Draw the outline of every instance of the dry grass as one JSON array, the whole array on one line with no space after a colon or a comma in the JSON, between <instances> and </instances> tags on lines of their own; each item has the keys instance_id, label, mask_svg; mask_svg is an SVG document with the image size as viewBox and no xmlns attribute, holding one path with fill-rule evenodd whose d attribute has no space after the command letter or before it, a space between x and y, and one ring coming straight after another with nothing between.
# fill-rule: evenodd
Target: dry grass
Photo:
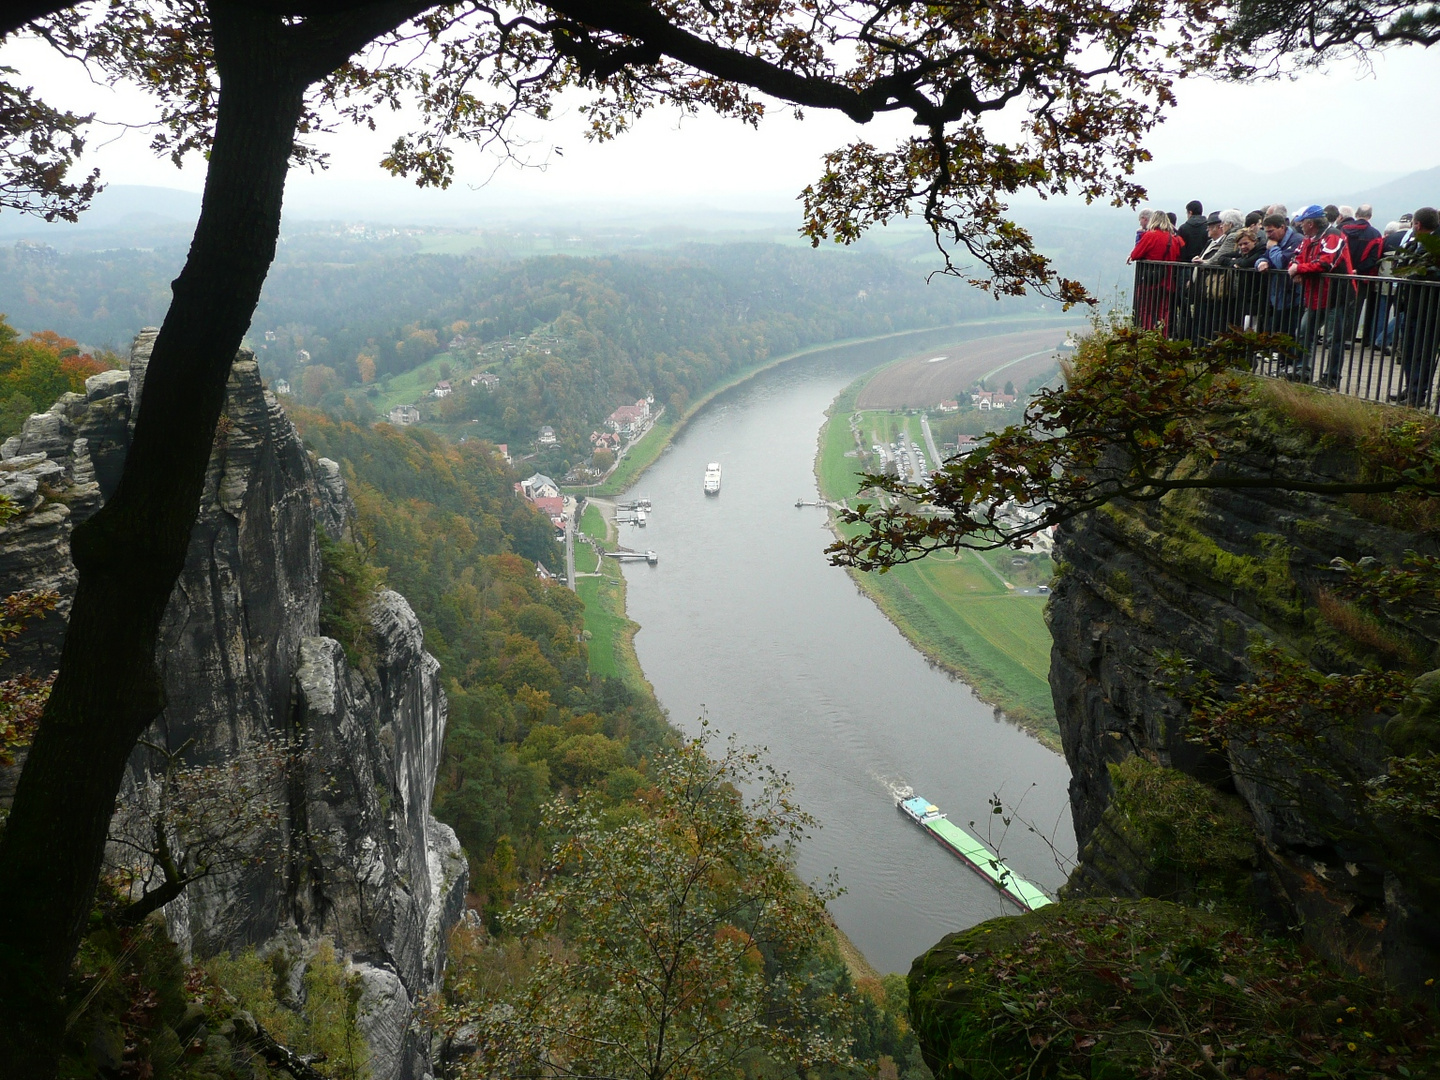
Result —
<instances>
[{"instance_id":1,"label":"dry grass","mask_svg":"<svg viewBox=\"0 0 1440 1080\"><path fill-rule=\"evenodd\" d=\"M1321 589L1317 596L1318 611L1323 620L1341 636L1361 649L1412 667L1419 667L1425 659L1411 643L1382 625L1377 619L1327 590Z\"/></svg>"},{"instance_id":2,"label":"dry grass","mask_svg":"<svg viewBox=\"0 0 1440 1080\"><path fill-rule=\"evenodd\" d=\"M1402 423L1421 422L1440 430L1440 419L1419 410L1377 403L1354 397L1325 391L1306 385L1270 379L1256 379L1257 405L1273 412L1297 427L1318 436L1334 436L1352 444L1371 439L1383 439L1387 431Z\"/></svg>"}]
</instances>

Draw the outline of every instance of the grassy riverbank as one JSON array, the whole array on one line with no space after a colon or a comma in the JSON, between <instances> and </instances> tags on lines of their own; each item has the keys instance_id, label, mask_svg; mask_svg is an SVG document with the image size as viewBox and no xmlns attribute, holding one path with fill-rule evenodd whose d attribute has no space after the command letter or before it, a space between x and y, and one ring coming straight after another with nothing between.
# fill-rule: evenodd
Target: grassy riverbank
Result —
<instances>
[{"instance_id":1,"label":"grassy riverbank","mask_svg":"<svg viewBox=\"0 0 1440 1080\"><path fill-rule=\"evenodd\" d=\"M932 661L955 674L1047 746L1059 750L1059 737L1048 680L1051 638L1043 617L1045 596L1021 594L1017 588L1049 581L1050 559L1040 556L966 552L936 555L882 574L850 572L853 579L905 636ZM819 439L815 471L824 498L837 502L855 498L858 474L871 466L867 454L872 443L890 441L903 430L917 443L922 443L919 418L896 412L855 412L856 399L873 371L846 387L832 405ZM832 517L832 529L845 530Z\"/></svg>"},{"instance_id":2,"label":"grassy riverbank","mask_svg":"<svg viewBox=\"0 0 1440 1080\"><path fill-rule=\"evenodd\" d=\"M590 635L588 646L590 671L596 675L621 679L634 690L653 698L653 690L642 670L632 641L640 626L626 616L626 585L618 562L600 557L591 545L576 541L577 594L584 604L584 627ZM580 531L593 539L601 549L608 550L615 548L608 523L598 507L592 503L587 506L580 523Z\"/></svg>"}]
</instances>

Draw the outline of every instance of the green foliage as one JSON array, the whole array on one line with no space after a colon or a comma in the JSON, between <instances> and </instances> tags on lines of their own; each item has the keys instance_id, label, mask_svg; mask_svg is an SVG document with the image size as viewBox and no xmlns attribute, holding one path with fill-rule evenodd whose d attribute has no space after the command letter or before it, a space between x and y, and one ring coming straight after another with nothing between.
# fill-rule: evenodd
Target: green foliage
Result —
<instances>
[{"instance_id":1,"label":"green foliage","mask_svg":"<svg viewBox=\"0 0 1440 1080\"><path fill-rule=\"evenodd\" d=\"M351 666L360 670L373 671L376 654L375 636L370 617L376 593L383 583L383 574L370 563L363 549L353 541L331 539L322 529L316 532L322 560L320 630L340 642Z\"/></svg>"},{"instance_id":2,"label":"green foliage","mask_svg":"<svg viewBox=\"0 0 1440 1080\"><path fill-rule=\"evenodd\" d=\"M312 955L296 958L279 951L262 957L252 947L233 957L217 956L203 963L205 974L237 1006L244 1009L279 1042L300 1055L316 1055L326 1076L341 1080L364 1080L369 1076L368 1047L357 1025L359 1006L364 987L360 975L350 973L330 942L322 940ZM297 995L291 982L294 964L303 963Z\"/></svg>"},{"instance_id":3,"label":"green foliage","mask_svg":"<svg viewBox=\"0 0 1440 1080\"><path fill-rule=\"evenodd\" d=\"M60 1077L71 1080L118 1076L149 1076L159 1080L239 1079L253 1075L248 1068L237 1067L229 1045L206 1039L203 1028L211 1018L187 985L187 972L175 945L168 939L158 918L133 927L119 927L97 910L79 951L67 990L68 1025L61 1052Z\"/></svg>"},{"instance_id":4,"label":"green foliage","mask_svg":"<svg viewBox=\"0 0 1440 1080\"><path fill-rule=\"evenodd\" d=\"M1270 335L1226 335L1203 347L1124 327L1101 328L1080 344L1067 385L1038 392L1020 421L988 437L976 451L946 463L924 484L910 484L893 477L866 474L859 485L883 496L874 503L861 502L842 514L843 523L859 527L828 548L832 563L864 570L885 570L937 551L1025 546L1041 531L1078 515L1123 502L1146 502L1193 490L1268 490L1431 499L1440 492L1440 422L1398 409L1349 441L1350 475L1321 478L1277 468L1276 454L1259 454L1250 472L1237 467L1274 394L1247 373L1254 352L1284 348L1288 339ZM1016 506L1034 511L1022 519L1011 514Z\"/></svg>"},{"instance_id":5,"label":"green foliage","mask_svg":"<svg viewBox=\"0 0 1440 1080\"><path fill-rule=\"evenodd\" d=\"M612 775L622 796L634 788L630 778L653 748L669 737L669 728L652 698L613 678L593 677L583 633L584 607L574 592L536 576L534 562L558 563L551 522L512 491L515 478L489 445L475 439L456 445L427 430L360 425L296 407L292 412L312 450L343 462L359 516L358 524L389 584L407 597L426 631L426 646L441 662L449 703L449 720L435 797L436 814L454 827L468 855L477 905L492 917L504 908L518 880L539 868L546 847L540 835L540 807L556 793L586 787L607 792ZM369 569L363 566L338 574L352 600L350 625L362 627L359 605ZM350 544L329 545L348 561L359 554Z\"/></svg>"},{"instance_id":6,"label":"green foliage","mask_svg":"<svg viewBox=\"0 0 1440 1080\"><path fill-rule=\"evenodd\" d=\"M64 1080L289 1080L291 1073L275 1065L277 1045L316 1061L316 1071L335 1080L366 1080L368 1049L355 1024L362 987L359 977L348 974L332 947L322 942L291 991L291 959L281 952L262 959L250 948L235 958L217 957L196 968L188 968L157 915L133 926L114 918L124 905L124 898L104 885L65 989L66 1024L58 1074Z\"/></svg>"},{"instance_id":7,"label":"green foliage","mask_svg":"<svg viewBox=\"0 0 1440 1080\"><path fill-rule=\"evenodd\" d=\"M28 744L33 737L53 681L54 673L38 676L30 672L20 672L0 681L0 767L13 764L15 750ZM3 643L10 641L21 633L28 622L54 609L59 600L58 592L48 591L15 593L0 600L0 661L7 659L9 654ZM8 498L0 497L0 524L13 514L13 505Z\"/></svg>"},{"instance_id":8,"label":"green foliage","mask_svg":"<svg viewBox=\"0 0 1440 1080\"><path fill-rule=\"evenodd\" d=\"M1440 1036L1431 1007L1391 995L1370 981L1332 973L1295 945L1262 937L1224 918L1162 901L1086 900L1059 903L1025 915L991 921L947 938L916 961L909 978L912 1018L938 1080L1012 1080L1016 1077L1055 1078L1247 1077L1275 1080L1292 1076L1421 1078L1440 1075Z\"/></svg>"},{"instance_id":9,"label":"green foliage","mask_svg":"<svg viewBox=\"0 0 1440 1080\"><path fill-rule=\"evenodd\" d=\"M505 923L535 950L534 963L520 986L455 985L461 1004L447 1014L451 1025L476 1024L480 1048L471 1075L522 1074L558 1067L568 1074L652 1080L722 1076L756 1054L794 1069L849 1061L844 994L849 988L843 969L816 963L826 940L825 892L811 891L793 876L793 849L814 822L790 802L788 785L754 753L731 746L718 760L706 755L704 736L653 761L650 786L637 793L636 802L619 808L593 793L548 805L545 824L561 837L551 852L544 878L508 913ZM542 948L542 942L559 937L558 947ZM748 802L739 790L756 792Z\"/></svg>"},{"instance_id":10,"label":"green foliage","mask_svg":"<svg viewBox=\"0 0 1440 1080\"><path fill-rule=\"evenodd\" d=\"M1176 901L1242 918L1252 917L1251 876L1256 860L1255 838L1249 815L1235 796L1225 796L1177 770L1161 767L1137 755L1109 767L1112 793L1101 822L1085 852L1084 862L1099 868L1106 879L1105 864L1113 864L1143 896ZM1066 887L1065 895L1073 897L1111 891L1104 885L1092 890L1081 873Z\"/></svg>"}]
</instances>

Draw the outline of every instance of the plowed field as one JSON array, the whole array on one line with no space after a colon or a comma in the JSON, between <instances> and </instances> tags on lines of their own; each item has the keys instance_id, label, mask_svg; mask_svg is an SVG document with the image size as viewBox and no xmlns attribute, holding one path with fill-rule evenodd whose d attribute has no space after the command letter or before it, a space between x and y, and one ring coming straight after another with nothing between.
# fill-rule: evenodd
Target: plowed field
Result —
<instances>
[{"instance_id":1,"label":"plowed field","mask_svg":"<svg viewBox=\"0 0 1440 1080\"><path fill-rule=\"evenodd\" d=\"M1030 378L1053 363L1055 350L1065 339L1067 329L1081 329L1084 324L1077 322L1074 327L1054 325L1041 329L984 338L927 354L895 364L877 373L863 389L856 404L858 409L932 408L942 401L968 392L975 382L1002 365L1007 365L996 376L992 388L998 388L1007 379L1022 387Z\"/></svg>"}]
</instances>

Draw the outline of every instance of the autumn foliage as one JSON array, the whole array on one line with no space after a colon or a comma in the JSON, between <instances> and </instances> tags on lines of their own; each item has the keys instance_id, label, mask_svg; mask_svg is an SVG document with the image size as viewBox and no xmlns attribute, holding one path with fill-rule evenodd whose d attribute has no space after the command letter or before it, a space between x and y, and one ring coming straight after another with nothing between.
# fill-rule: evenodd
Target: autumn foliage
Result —
<instances>
[{"instance_id":1,"label":"autumn foliage","mask_svg":"<svg viewBox=\"0 0 1440 1080\"><path fill-rule=\"evenodd\" d=\"M117 366L115 355L103 352L98 356L80 350L77 342L48 330L33 333L24 339L0 314L0 438L17 434L28 414L45 408L65 392L84 392L85 379Z\"/></svg>"}]
</instances>

